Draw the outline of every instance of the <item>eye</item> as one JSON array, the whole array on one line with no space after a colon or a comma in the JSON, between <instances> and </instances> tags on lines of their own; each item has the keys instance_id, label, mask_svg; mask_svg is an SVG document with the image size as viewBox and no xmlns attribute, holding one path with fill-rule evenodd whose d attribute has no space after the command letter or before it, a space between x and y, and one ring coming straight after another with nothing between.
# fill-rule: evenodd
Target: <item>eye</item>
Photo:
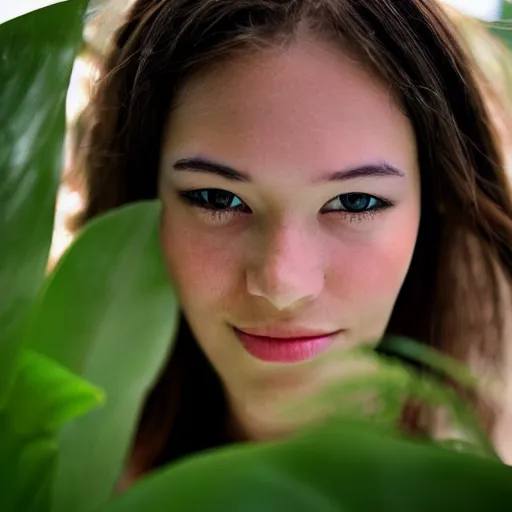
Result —
<instances>
[{"instance_id":1,"label":"eye","mask_svg":"<svg viewBox=\"0 0 512 512\"><path fill-rule=\"evenodd\" d=\"M209 210L220 211L236 211L249 212L250 210L239 197L227 191L219 189L200 189L194 190L180 192L180 195L185 201L194 206Z\"/></svg>"},{"instance_id":2,"label":"eye","mask_svg":"<svg viewBox=\"0 0 512 512\"><path fill-rule=\"evenodd\" d=\"M322 213L339 212L345 212L353 214L361 214L387 208L392 205L389 202L371 195L363 193L346 193L338 196L325 205L322 209Z\"/></svg>"},{"instance_id":3,"label":"eye","mask_svg":"<svg viewBox=\"0 0 512 512\"><path fill-rule=\"evenodd\" d=\"M200 217L208 224L213 226L224 225L239 218L244 214L252 213L250 209L239 197L232 193L221 189L195 189L197 190L179 191L179 197L189 205L196 209Z\"/></svg>"}]
</instances>

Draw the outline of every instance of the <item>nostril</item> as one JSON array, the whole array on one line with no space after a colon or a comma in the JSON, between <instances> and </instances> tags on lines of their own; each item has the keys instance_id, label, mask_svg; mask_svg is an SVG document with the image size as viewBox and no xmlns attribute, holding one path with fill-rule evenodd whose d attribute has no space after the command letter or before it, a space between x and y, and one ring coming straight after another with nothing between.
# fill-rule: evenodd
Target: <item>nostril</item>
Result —
<instances>
[{"instance_id":1,"label":"nostril","mask_svg":"<svg viewBox=\"0 0 512 512\"><path fill-rule=\"evenodd\" d=\"M321 292L323 288L325 280L325 274L319 271L301 272L292 273L288 271L286 274L276 276L269 275L269 272L248 272L246 277L247 285L247 290L250 295L261 297L267 300L278 310L284 310L296 307L301 304L315 299Z\"/></svg>"}]
</instances>

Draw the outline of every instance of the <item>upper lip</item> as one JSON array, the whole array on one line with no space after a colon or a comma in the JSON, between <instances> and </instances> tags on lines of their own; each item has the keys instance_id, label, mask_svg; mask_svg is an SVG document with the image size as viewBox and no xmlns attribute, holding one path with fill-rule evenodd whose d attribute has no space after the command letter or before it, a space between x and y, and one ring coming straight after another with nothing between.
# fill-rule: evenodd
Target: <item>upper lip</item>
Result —
<instances>
[{"instance_id":1,"label":"upper lip","mask_svg":"<svg viewBox=\"0 0 512 512\"><path fill-rule=\"evenodd\" d=\"M336 330L331 330L315 329L286 326L272 326L274 327L251 328L234 328L243 333L253 336L264 337L278 339L290 339L313 338L317 338L330 336L340 332L340 329Z\"/></svg>"}]
</instances>

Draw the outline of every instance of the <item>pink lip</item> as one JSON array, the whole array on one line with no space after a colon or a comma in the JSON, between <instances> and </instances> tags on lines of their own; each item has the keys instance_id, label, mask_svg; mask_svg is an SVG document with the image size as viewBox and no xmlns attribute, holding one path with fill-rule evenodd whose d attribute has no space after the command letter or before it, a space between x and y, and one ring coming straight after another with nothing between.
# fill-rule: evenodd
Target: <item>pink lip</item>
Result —
<instances>
[{"instance_id":1,"label":"pink lip","mask_svg":"<svg viewBox=\"0 0 512 512\"><path fill-rule=\"evenodd\" d=\"M245 349L253 356L263 361L270 362L298 362L311 359L323 352L330 346L334 337L337 333L321 334L302 336L296 335L293 337L279 337L263 336L245 332L238 329L234 328L234 332L241 341Z\"/></svg>"}]
</instances>

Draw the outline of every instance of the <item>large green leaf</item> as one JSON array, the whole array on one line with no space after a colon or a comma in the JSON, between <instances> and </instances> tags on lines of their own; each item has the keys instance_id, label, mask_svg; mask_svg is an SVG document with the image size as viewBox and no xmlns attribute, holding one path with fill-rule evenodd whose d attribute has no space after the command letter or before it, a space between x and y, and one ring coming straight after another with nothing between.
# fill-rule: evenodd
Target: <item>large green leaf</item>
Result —
<instances>
[{"instance_id":1,"label":"large green leaf","mask_svg":"<svg viewBox=\"0 0 512 512\"><path fill-rule=\"evenodd\" d=\"M48 437L42 437L25 444L18 459L16 478L14 489L15 496L13 512L48 512L51 504L52 486L56 466L58 458L56 439Z\"/></svg>"},{"instance_id":2,"label":"large green leaf","mask_svg":"<svg viewBox=\"0 0 512 512\"><path fill-rule=\"evenodd\" d=\"M25 349L21 360L21 364L5 409L6 414L14 431L23 439L30 439L38 436L53 435L67 422L97 406L103 401L103 393L98 389L49 358Z\"/></svg>"},{"instance_id":3,"label":"large green leaf","mask_svg":"<svg viewBox=\"0 0 512 512\"><path fill-rule=\"evenodd\" d=\"M458 510L468 512L509 511L512 500L512 469L497 462L480 459L471 455L453 453L441 447L409 441L371 427L367 424L333 421L320 428L282 443L235 446L208 455L196 456L149 476L104 508L100 512L130 512L144 510L155 512L174 510L197 512L220 510L227 512L275 511L314 512L348 511L353 512L383 511L398 512L451 512Z\"/></svg>"},{"instance_id":4,"label":"large green leaf","mask_svg":"<svg viewBox=\"0 0 512 512\"><path fill-rule=\"evenodd\" d=\"M1 512L47 512L50 504L51 494L51 483L54 475L54 471L57 458L57 442L50 437L37 437L30 440L22 439L12 427L6 414L1 413L0 418L0 508Z\"/></svg>"},{"instance_id":5,"label":"large green leaf","mask_svg":"<svg viewBox=\"0 0 512 512\"><path fill-rule=\"evenodd\" d=\"M140 411L143 398L154 381L169 352L178 316L178 307L162 261L158 232L160 205L157 201L133 205L111 213L89 225L60 262L36 306L28 333L27 345L53 359L105 391L107 398L106 405L64 428L59 439L60 454L54 490L54 512L87 512L106 502L112 494L115 483L121 471Z\"/></svg>"},{"instance_id":6,"label":"large green leaf","mask_svg":"<svg viewBox=\"0 0 512 512\"><path fill-rule=\"evenodd\" d=\"M0 24L33 11L46 7L50 5L68 0L24 0L26 1L4 3L0 12Z\"/></svg>"},{"instance_id":7,"label":"large green leaf","mask_svg":"<svg viewBox=\"0 0 512 512\"><path fill-rule=\"evenodd\" d=\"M70 0L31 13L0 25L0 266L0 288L2 295L0 302L0 411L6 399L14 375L19 347L19 329L22 318L43 280L51 241L55 201L61 168L65 127L65 99L74 57L80 43L86 0Z\"/></svg>"},{"instance_id":8,"label":"large green leaf","mask_svg":"<svg viewBox=\"0 0 512 512\"><path fill-rule=\"evenodd\" d=\"M13 510L16 495L15 490L18 474L17 468L23 448L23 442L15 434L7 418L4 414L0 413L0 434L2 441L0 445L0 510L6 510L10 512Z\"/></svg>"}]
</instances>

